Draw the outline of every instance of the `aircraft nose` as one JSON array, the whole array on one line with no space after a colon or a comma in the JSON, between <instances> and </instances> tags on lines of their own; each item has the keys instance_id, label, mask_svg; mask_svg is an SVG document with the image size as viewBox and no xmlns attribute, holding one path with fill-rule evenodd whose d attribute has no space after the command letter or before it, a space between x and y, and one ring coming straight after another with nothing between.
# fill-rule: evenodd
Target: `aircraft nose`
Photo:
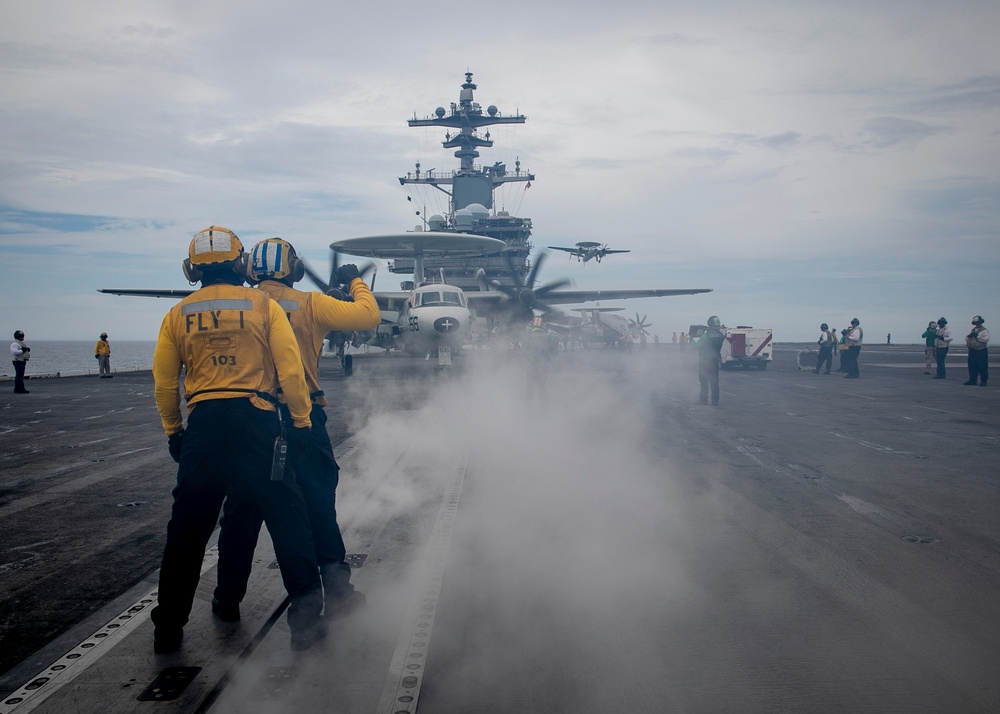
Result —
<instances>
[{"instance_id":1,"label":"aircraft nose","mask_svg":"<svg viewBox=\"0 0 1000 714\"><path fill-rule=\"evenodd\" d=\"M460 321L456 318L452 316L437 318L433 324L435 331L446 334L454 333L460 329L461 325Z\"/></svg>"}]
</instances>

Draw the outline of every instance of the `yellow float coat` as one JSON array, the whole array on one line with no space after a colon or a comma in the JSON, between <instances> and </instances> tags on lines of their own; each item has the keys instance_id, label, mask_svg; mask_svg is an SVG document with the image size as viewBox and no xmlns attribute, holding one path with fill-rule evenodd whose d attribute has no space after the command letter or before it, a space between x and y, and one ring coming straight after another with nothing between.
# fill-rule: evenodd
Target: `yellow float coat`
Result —
<instances>
[{"instance_id":1,"label":"yellow float coat","mask_svg":"<svg viewBox=\"0 0 1000 714\"><path fill-rule=\"evenodd\" d=\"M325 335L332 330L370 330L378 326L381 320L379 308L375 297L362 279L356 278L351 281L350 289L354 302L342 301L321 293L300 291L275 280L265 280L258 287L281 306L292 326L303 360L306 382L314 403L326 406L328 402L321 392L318 380L318 364ZM278 395L281 402L285 402L284 391Z\"/></svg>"},{"instance_id":2,"label":"yellow float coat","mask_svg":"<svg viewBox=\"0 0 1000 714\"><path fill-rule=\"evenodd\" d=\"M310 427L310 405L301 356L293 331L281 308L262 291L228 284L213 284L200 289L185 298L167 313L162 322L153 359L154 396L163 426L168 435L184 428L180 404L179 381L181 370L185 370L184 389L188 411L201 400L227 398L249 398L258 409L273 410L279 384L286 398L295 427Z\"/></svg>"}]
</instances>

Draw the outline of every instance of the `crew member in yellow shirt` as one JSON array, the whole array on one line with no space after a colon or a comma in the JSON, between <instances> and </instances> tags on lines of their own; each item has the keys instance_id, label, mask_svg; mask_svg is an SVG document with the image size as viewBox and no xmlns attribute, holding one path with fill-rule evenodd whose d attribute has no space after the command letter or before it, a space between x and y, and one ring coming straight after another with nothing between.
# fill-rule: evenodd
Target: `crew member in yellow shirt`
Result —
<instances>
[{"instance_id":1,"label":"crew member in yellow shirt","mask_svg":"<svg viewBox=\"0 0 1000 714\"><path fill-rule=\"evenodd\" d=\"M211 225L193 237L183 268L188 281L202 285L168 312L162 323L153 359L154 397L168 440L170 455L180 464L159 579L158 604L151 613L154 626L154 651L162 653L179 649L198 583L205 551L227 493L253 503L259 509L271 535L284 585L290 597L288 616L292 649L306 649L325 633L321 625L322 594L303 493L274 468L277 438L283 429L276 406L279 386L287 402L291 424L285 424L289 438L289 457L310 440L310 402L300 354L293 331L282 309L262 291L245 286L246 256L237 235L225 228ZM180 403L179 376L183 369L188 418L185 428Z\"/></svg>"},{"instance_id":2,"label":"crew member in yellow shirt","mask_svg":"<svg viewBox=\"0 0 1000 714\"><path fill-rule=\"evenodd\" d=\"M110 367L110 361L111 349L108 340L108 336L106 332L102 332L95 346L95 356L98 360L100 378L113 378Z\"/></svg>"},{"instance_id":3,"label":"crew member in yellow shirt","mask_svg":"<svg viewBox=\"0 0 1000 714\"><path fill-rule=\"evenodd\" d=\"M304 277L304 267L291 244L279 237L258 242L250 252L250 280L280 305L292 326L301 354L311 401L311 441L309 447L295 456L294 467L297 483L303 491L312 529L313 542L324 590L326 620L340 616L364 602L363 594L355 591L350 582L351 570L346 561L346 549L337 520L336 499L339 471L327 430L326 397L318 382L319 362L324 336L331 330L349 331L374 329L380 322L379 305L354 264L341 265L336 278L349 289L354 302L348 302L317 292L303 292L292 286ZM239 604L245 595L262 518L260 510L250 500L231 497L226 500L219 542L218 586L215 591L216 613L223 621L239 620ZM284 393L279 393L282 410L288 409Z\"/></svg>"}]
</instances>

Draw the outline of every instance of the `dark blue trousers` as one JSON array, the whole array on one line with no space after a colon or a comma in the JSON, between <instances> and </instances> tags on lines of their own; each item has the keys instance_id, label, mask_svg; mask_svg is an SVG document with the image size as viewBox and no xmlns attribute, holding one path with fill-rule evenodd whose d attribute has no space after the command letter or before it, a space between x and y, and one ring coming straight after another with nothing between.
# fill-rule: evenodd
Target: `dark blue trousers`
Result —
<instances>
[{"instance_id":1,"label":"dark blue trousers","mask_svg":"<svg viewBox=\"0 0 1000 714\"><path fill-rule=\"evenodd\" d=\"M988 349L970 349L968 355L969 381L974 382L978 380L980 384L985 385L988 381Z\"/></svg>"},{"instance_id":2,"label":"dark blue trousers","mask_svg":"<svg viewBox=\"0 0 1000 714\"><path fill-rule=\"evenodd\" d=\"M24 361L11 361L15 371L14 390L15 393L22 393L26 391L24 379L26 364Z\"/></svg>"},{"instance_id":3,"label":"dark blue trousers","mask_svg":"<svg viewBox=\"0 0 1000 714\"><path fill-rule=\"evenodd\" d=\"M859 377L859 357L862 346L856 345L848 348L845 362L848 376Z\"/></svg>"},{"instance_id":4,"label":"dark blue trousers","mask_svg":"<svg viewBox=\"0 0 1000 714\"><path fill-rule=\"evenodd\" d=\"M832 365L832 344L821 345L819 351L816 367L816 372L819 372L824 363L826 364L826 372L830 372Z\"/></svg>"},{"instance_id":5,"label":"dark blue trousers","mask_svg":"<svg viewBox=\"0 0 1000 714\"><path fill-rule=\"evenodd\" d=\"M937 347L935 351L936 367L936 376L944 378L946 375L946 358L949 348L947 347Z\"/></svg>"},{"instance_id":6,"label":"dark blue trousers","mask_svg":"<svg viewBox=\"0 0 1000 714\"><path fill-rule=\"evenodd\" d=\"M707 403L709 391L711 391L712 403L718 404L720 395L719 376L719 364L717 359L710 362L699 361L699 377L700 391L699 398L702 403Z\"/></svg>"},{"instance_id":7,"label":"dark blue trousers","mask_svg":"<svg viewBox=\"0 0 1000 714\"><path fill-rule=\"evenodd\" d=\"M339 480L339 471L326 427L327 417L323 406L314 404L311 411L312 439L308 453L293 456L291 472L296 483L303 493L312 531L312 544L319 567L330 566L339 571L336 580L344 587L350 579L350 566L346 564L346 549L337 520L336 507L336 490ZM214 594L218 600L228 602L241 602L246 593L254 554L263 517L257 503L233 493L225 502L219 544L218 584ZM291 423L290 413L282 406L287 425Z\"/></svg>"},{"instance_id":8,"label":"dark blue trousers","mask_svg":"<svg viewBox=\"0 0 1000 714\"><path fill-rule=\"evenodd\" d=\"M255 408L247 398L210 399L194 405L185 430L172 511L159 578L158 604L150 614L155 625L167 629L180 628L187 622L198 583L206 546L216 526L222 505L227 493L253 504L259 510L272 538L284 585L291 599L288 614L291 630L309 626L316 622L322 609L322 594L306 507L301 491L289 482L270 480L274 438L278 431L277 414Z\"/></svg>"}]
</instances>

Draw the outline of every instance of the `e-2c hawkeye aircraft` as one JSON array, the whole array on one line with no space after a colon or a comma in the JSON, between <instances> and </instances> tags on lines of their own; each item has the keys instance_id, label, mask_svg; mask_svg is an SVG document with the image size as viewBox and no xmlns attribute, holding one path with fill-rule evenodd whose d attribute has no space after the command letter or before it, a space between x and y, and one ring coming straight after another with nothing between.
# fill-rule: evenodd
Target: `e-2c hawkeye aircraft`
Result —
<instances>
[{"instance_id":1,"label":"e-2c hawkeye aircraft","mask_svg":"<svg viewBox=\"0 0 1000 714\"><path fill-rule=\"evenodd\" d=\"M602 258L610 254L631 252L630 250L616 249L608 249L607 245L592 241L582 241L576 243L574 248L554 246L547 246L551 249L567 252L572 256L576 256L578 260L585 263L594 258L598 264Z\"/></svg>"},{"instance_id":2,"label":"e-2c hawkeye aircraft","mask_svg":"<svg viewBox=\"0 0 1000 714\"><path fill-rule=\"evenodd\" d=\"M385 322L391 324L391 336L404 351L420 356L437 356L440 364L450 362L450 351L459 349L470 340L473 320L482 319L493 329L511 324L526 324L535 314L549 312L556 304L575 304L595 301L694 294L712 291L706 289L561 290L568 280L561 279L536 287L537 274L546 257L545 253L537 254L525 279L515 268L513 258L502 241L479 235L446 232L414 231L400 234L348 239L332 243L330 247L333 251L370 258L389 259L409 258L414 260L414 287L409 291L395 293L375 292ZM486 279L484 270L479 271L479 290L466 291L445 282L427 282L424 278L423 258L473 254L478 251L483 255L503 251L512 285ZM382 329L373 344L384 347L386 334Z\"/></svg>"}]
</instances>

